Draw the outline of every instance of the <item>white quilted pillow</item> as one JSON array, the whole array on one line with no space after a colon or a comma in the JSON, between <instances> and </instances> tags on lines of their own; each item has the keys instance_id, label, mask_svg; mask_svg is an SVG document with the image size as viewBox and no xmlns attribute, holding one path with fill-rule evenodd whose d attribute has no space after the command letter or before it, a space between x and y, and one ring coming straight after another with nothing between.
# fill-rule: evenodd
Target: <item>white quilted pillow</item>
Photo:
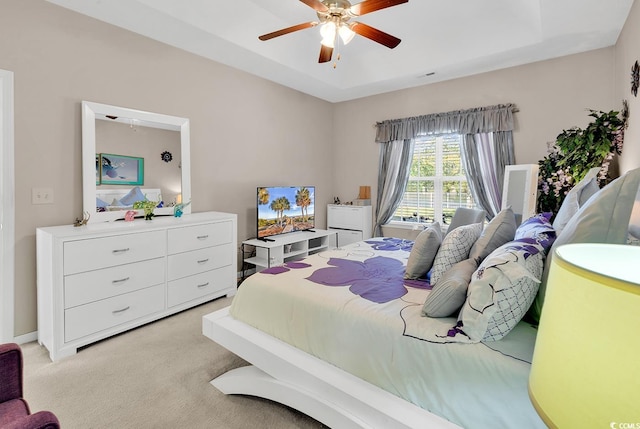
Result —
<instances>
[{"instance_id":1,"label":"white quilted pillow","mask_svg":"<svg viewBox=\"0 0 640 429\"><path fill-rule=\"evenodd\" d=\"M520 240L508 243L495 250L482 262L474 274L468 288L467 297L458 318L458 328L473 341L498 341L515 327L530 307L537 293L544 266L544 248L532 240Z\"/></svg>"},{"instance_id":2,"label":"white quilted pillow","mask_svg":"<svg viewBox=\"0 0 640 429\"><path fill-rule=\"evenodd\" d=\"M458 227L445 236L435 258L431 273L430 284L435 285L448 269L458 262L468 259L470 250L473 245L481 235L483 227L483 223L477 223Z\"/></svg>"}]
</instances>

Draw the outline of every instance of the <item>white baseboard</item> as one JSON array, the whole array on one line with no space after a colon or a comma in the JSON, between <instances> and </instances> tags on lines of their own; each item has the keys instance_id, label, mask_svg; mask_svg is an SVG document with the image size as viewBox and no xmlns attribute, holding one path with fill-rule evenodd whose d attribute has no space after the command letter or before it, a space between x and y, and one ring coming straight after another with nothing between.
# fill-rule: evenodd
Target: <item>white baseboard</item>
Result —
<instances>
[{"instance_id":1,"label":"white baseboard","mask_svg":"<svg viewBox=\"0 0 640 429\"><path fill-rule=\"evenodd\" d=\"M38 339L37 331L33 331L33 332L18 336L14 338L14 342L18 344L23 344L35 341Z\"/></svg>"}]
</instances>

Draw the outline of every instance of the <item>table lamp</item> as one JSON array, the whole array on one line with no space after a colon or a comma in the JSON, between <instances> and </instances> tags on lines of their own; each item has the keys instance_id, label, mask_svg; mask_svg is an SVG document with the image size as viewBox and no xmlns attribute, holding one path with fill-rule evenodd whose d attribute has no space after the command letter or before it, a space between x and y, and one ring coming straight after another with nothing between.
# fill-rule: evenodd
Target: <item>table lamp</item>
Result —
<instances>
[{"instance_id":1,"label":"table lamp","mask_svg":"<svg viewBox=\"0 0 640 429\"><path fill-rule=\"evenodd\" d=\"M546 424L552 428L640 428L640 246L581 243L558 246L552 259L529 380L529 396L536 410Z\"/></svg>"}]
</instances>

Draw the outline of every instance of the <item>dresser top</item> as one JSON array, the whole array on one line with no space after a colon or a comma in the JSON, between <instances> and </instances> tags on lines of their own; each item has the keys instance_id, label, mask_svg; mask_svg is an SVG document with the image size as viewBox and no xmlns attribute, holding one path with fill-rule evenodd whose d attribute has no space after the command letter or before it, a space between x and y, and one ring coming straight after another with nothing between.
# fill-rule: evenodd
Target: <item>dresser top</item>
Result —
<instances>
[{"instance_id":1,"label":"dresser top","mask_svg":"<svg viewBox=\"0 0 640 429\"><path fill-rule=\"evenodd\" d=\"M67 225L37 228L38 232L46 233L60 237L84 237L96 235L127 233L148 231L222 221L237 220L237 214L218 212L200 212L198 213L185 214L178 218L171 216L156 216L151 220L147 221L142 218L138 218L133 221L128 222L123 220L108 222L90 223L86 225L78 227L71 225Z\"/></svg>"}]
</instances>

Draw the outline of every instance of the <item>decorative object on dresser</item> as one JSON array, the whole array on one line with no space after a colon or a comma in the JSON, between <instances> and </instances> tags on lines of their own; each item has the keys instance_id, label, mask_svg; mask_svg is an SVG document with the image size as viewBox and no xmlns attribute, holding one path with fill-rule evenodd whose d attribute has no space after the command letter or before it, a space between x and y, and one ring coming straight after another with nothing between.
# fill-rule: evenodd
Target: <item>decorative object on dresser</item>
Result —
<instances>
[{"instance_id":1,"label":"decorative object on dresser","mask_svg":"<svg viewBox=\"0 0 640 429\"><path fill-rule=\"evenodd\" d=\"M90 218L90 214L84 211L82 219L78 218L76 218L73 225L75 226L73 227L79 227L87 224Z\"/></svg>"},{"instance_id":2,"label":"decorative object on dresser","mask_svg":"<svg viewBox=\"0 0 640 429\"><path fill-rule=\"evenodd\" d=\"M184 204L182 203L176 203L174 206L173 211L174 209L174 213L173 215L178 218L182 216L184 212L185 207L189 206L191 203L191 201L188 202Z\"/></svg>"},{"instance_id":3,"label":"decorative object on dresser","mask_svg":"<svg viewBox=\"0 0 640 429\"><path fill-rule=\"evenodd\" d=\"M368 239L372 237L372 207L369 205L362 206L329 204L327 210L327 228L336 232L337 243L331 243L337 246L343 246L351 243Z\"/></svg>"},{"instance_id":4,"label":"decorative object on dresser","mask_svg":"<svg viewBox=\"0 0 640 429\"><path fill-rule=\"evenodd\" d=\"M134 202L133 207L135 209L142 209L144 213L144 220L150 220L153 218L155 209L160 203L160 201L150 201L140 201ZM125 215L126 217L126 212Z\"/></svg>"},{"instance_id":5,"label":"decorative object on dresser","mask_svg":"<svg viewBox=\"0 0 640 429\"><path fill-rule=\"evenodd\" d=\"M53 361L76 353L77 348L224 295L235 295L236 289L237 215L215 212L204 212L181 217L161 217L151 222L142 221L89 224L82 228L67 226L38 228L36 233L37 245L38 342L46 347Z\"/></svg>"}]
</instances>

